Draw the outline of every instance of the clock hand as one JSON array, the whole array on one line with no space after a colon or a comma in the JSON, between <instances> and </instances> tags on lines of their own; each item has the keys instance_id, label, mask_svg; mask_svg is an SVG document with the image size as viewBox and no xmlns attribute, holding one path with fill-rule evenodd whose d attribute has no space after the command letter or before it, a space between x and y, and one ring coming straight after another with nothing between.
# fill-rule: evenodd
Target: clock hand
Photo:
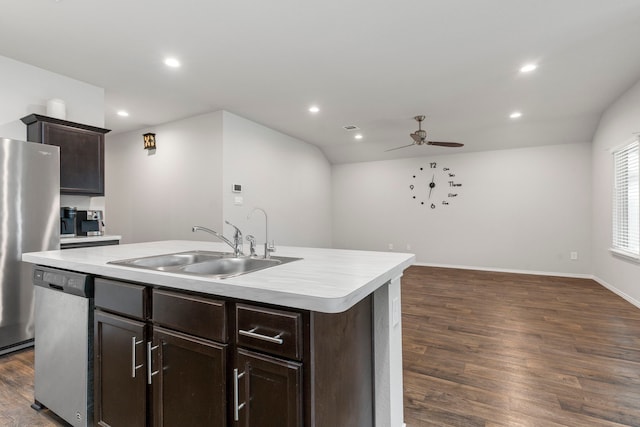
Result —
<instances>
[{"instance_id":1,"label":"clock hand","mask_svg":"<svg viewBox=\"0 0 640 427\"><path fill-rule=\"evenodd\" d=\"M434 181L435 177L435 173L432 178L432 180L429 184L430 189L429 192L428 198L430 198L431 194L432 191L435 186L435 182Z\"/></svg>"}]
</instances>

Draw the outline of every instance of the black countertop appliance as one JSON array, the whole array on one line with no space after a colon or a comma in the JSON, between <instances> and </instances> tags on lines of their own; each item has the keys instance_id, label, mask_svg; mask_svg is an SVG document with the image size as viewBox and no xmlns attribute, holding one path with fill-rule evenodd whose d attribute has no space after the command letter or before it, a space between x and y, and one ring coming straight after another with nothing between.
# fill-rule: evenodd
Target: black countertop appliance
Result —
<instances>
[{"instance_id":1,"label":"black countertop appliance","mask_svg":"<svg viewBox=\"0 0 640 427\"><path fill-rule=\"evenodd\" d=\"M76 235L76 219L77 209L74 207L60 207L60 235L68 237Z\"/></svg>"}]
</instances>

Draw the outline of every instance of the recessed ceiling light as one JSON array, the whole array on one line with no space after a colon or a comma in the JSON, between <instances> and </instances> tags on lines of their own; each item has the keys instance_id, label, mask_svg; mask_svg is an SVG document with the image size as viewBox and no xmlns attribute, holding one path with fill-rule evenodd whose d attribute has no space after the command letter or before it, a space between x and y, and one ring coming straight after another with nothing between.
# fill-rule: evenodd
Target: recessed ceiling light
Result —
<instances>
[{"instance_id":1,"label":"recessed ceiling light","mask_svg":"<svg viewBox=\"0 0 640 427\"><path fill-rule=\"evenodd\" d=\"M522 115L522 113L518 111L514 111L516 112L511 113L509 117L512 119L520 118Z\"/></svg>"},{"instance_id":2,"label":"recessed ceiling light","mask_svg":"<svg viewBox=\"0 0 640 427\"><path fill-rule=\"evenodd\" d=\"M117 116L118 115L122 117L128 117L129 115L129 113L127 111L121 110L117 112Z\"/></svg>"},{"instance_id":3,"label":"recessed ceiling light","mask_svg":"<svg viewBox=\"0 0 640 427\"><path fill-rule=\"evenodd\" d=\"M319 107L315 106L311 106L308 110L309 112L314 113L318 113L320 111Z\"/></svg>"},{"instance_id":4,"label":"recessed ceiling light","mask_svg":"<svg viewBox=\"0 0 640 427\"><path fill-rule=\"evenodd\" d=\"M180 62L175 58L167 58L164 60L164 64L168 66L168 67L177 68L181 66Z\"/></svg>"},{"instance_id":5,"label":"recessed ceiling light","mask_svg":"<svg viewBox=\"0 0 640 427\"><path fill-rule=\"evenodd\" d=\"M525 73L531 72L538 68L537 67L537 66L538 65L530 63L532 64L527 64L523 66L520 68L520 72Z\"/></svg>"},{"instance_id":6,"label":"recessed ceiling light","mask_svg":"<svg viewBox=\"0 0 640 427\"><path fill-rule=\"evenodd\" d=\"M353 137L357 140L359 140L363 139L363 135L361 134L357 134Z\"/></svg>"}]
</instances>

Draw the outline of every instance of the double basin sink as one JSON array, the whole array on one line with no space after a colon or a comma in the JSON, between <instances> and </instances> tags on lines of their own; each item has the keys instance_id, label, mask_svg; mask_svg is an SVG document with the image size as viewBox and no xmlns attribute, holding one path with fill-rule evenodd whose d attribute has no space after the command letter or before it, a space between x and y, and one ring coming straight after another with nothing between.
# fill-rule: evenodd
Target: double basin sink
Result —
<instances>
[{"instance_id":1,"label":"double basin sink","mask_svg":"<svg viewBox=\"0 0 640 427\"><path fill-rule=\"evenodd\" d=\"M220 279L232 277L272 267L301 259L299 258L273 256L267 259L263 258L244 256L237 257L230 253L225 252L199 251L191 251L122 260L108 262L110 264L166 272L203 276Z\"/></svg>"}]
</instances>

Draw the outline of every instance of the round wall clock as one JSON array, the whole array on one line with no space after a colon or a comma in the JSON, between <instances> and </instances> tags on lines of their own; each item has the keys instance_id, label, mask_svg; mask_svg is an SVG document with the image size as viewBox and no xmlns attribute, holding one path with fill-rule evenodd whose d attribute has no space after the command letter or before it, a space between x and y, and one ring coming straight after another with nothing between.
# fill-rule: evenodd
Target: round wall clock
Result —
<instances>
[{"instance_id":1,"label":"round wall clock","mask_svg":"<svg viewBox=\"0 0 640 427\"><path fill-rule=\"evenodd\" d=\"M420 167L418 171L413 175L409 188L411 193L411 197L421 205L427 206L431 209L435 209L438 207L449 206L452 201L459 196L459 190L462 184L455 179L456 175L449 167L444 167L435 162L430 162L427 167Z\"/></svg>"}]
</instances>

